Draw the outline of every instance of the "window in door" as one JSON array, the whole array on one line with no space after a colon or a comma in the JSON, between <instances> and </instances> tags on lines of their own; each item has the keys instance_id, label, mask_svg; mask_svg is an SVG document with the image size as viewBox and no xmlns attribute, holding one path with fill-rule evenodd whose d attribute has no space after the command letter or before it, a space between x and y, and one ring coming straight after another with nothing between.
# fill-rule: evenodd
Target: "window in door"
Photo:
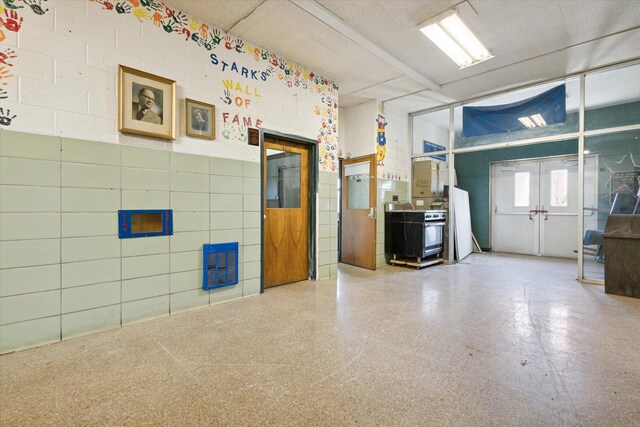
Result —
<instances>
[{"instance_id":1,"label":"window in door","mask_svg":"<svg viewBox=\"0 0 640 427\"><path fill-rule=\"evenodd\" d=\"M515 192L514 203L515 207L526 207L530 205L530 174L531 173L527 172L514 173L514 186Z\"/></svg>"},{"instance_id":2,"label":"window in door","mask_svg":"<svg viewBox=\"0 0 640 427\"><path fill-rule=\"evenodd\" d=\"M555 207L564 207L568 206L568 169L561 169L559 170L552 170L550 173L550 194L551 198L550 202L550 206Z\"/></svg>"}]
</instances>

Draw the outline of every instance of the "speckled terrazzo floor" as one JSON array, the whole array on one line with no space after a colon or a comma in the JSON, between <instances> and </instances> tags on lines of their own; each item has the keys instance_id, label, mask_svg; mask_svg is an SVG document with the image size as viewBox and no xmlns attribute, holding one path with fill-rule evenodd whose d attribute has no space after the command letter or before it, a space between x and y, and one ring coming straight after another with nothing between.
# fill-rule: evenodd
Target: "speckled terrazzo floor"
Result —
<instances>
[{"instance_id":1,"label":"speckled terrazzo floor","mask_svg":"<svg viewBox=\"0 0 640 427\"><path fill-rule=\"evenodd\" d=\"M307 282L271 289L262 295L134 325L0 357L0 425L258 425L639 425L640 416L640 300L604 294L603 286L577 284L575 262L493 254L474 254L455 266L438 266L418 271L389 266L374 272L342 265L339 280Z\"/></svg>"}]
</instances>

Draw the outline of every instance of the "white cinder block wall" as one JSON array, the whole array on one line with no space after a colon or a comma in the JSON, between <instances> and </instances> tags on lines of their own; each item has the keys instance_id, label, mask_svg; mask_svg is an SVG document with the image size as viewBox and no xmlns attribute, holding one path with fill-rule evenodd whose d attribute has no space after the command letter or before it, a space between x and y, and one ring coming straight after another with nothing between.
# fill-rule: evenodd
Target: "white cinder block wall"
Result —
<instances>
[{"instance_id":1,"label":"white cinder block wall","mask_svg":"<svg viewBox=\"0 0 640 427\"><path fill-rule=\"evenodd\" d=\"M16 0L17 26L3 28L2 50L6 53L0 96L3 118L0 133L0 347L2 353L258 293L260 286L260 149L246 144L247 120L264 128L318 140L319 171L317 263L319 279L337 274L336 178L338 141L337 84L259 47L260 40L249 42L207 26L186 14L184 20L170 18L181 12L162 2L120 2L128 7L119 9L107 1L51 0L43 4L44 14L38 14L22 0ZM118 64L174 79L177 83L176 140L172 142L118 133ZM202 243L240 242L240 284L210 292L201 291ZM117 209L167 209L174 210L174 236L120 240L117 236ZM216 105L216 140L209 141L185 137L182 100L187 97ZM256 79L241 70L256 70Z\"/></svg>"}]
</instances>

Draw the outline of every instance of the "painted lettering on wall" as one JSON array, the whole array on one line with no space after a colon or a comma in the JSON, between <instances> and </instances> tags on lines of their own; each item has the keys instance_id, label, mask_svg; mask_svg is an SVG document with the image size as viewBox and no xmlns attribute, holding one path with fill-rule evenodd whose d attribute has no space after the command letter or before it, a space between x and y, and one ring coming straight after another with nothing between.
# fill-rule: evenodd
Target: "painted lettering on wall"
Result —
<instances>
[{"instance_id":1,"label":"painted lettering on wall","mask_svg":"<svg viewBox=\"0 0 640 427\"><path fill-rule=\"evenodd\" d=\"M235 114L227 112L223 112L222 115L224 123L234 124L240 126L261 128L263 123L261 119L254 118L247 116L243 116L239 114Z\"/></svg>"},{"instance_id":2,"label":"painted lettering on wall","mask_svg":"<svg viewBox=\"0 0 640 427\"><path fill-rule=\"evenodd\" d=\"M239 74L243 77L254 80L259 80L266 81L269 75L266 71L255 70L244 67L238 67L237 63L235 62L228 63L222 60L218 59L217 55L212 53L210 56L211 62L214 65L219 65L222 72L229 71L234 72Z\"/></svg>"},{"instance_id":3,"label":"painted lettering on wall","mask_svg":"<svg viewBox=\"0 0 640 427\"><path fill-rule=\"evenodd\" d=\"M157 0L120 0L116 3L110 0L91 0L92 3L102 6L103 10L125 15L131 15L141 22L150 21L153 26L183 39L185 43L193 43L206 51L210 62L216 69L234 76L233 87L224 87L219 99L228 107L250 111L259 97L259 86L251 86L251 82L258 83L266 82L272 75L287 88L307 91L312 94L322 94L331 100L318 105L321 122L317 138L323 153L320 161L322 170L337 170L337 119L338 115L337 98L338 84L316 74L274 53L267 51L200 22L196 19ZM224 127L238 127L237 132L228 132L229 139L242 132L239 126L248 126L249 120L253 126L260 127L255 123L263 121L250 114L233 113L227 111L228 116L223 116ZM246 55L256 63L255 67L242 66L242 61L233 59L233 55ZM241 81L242 93L238 92L235 78Z\"/></svg>"}]
</instances>

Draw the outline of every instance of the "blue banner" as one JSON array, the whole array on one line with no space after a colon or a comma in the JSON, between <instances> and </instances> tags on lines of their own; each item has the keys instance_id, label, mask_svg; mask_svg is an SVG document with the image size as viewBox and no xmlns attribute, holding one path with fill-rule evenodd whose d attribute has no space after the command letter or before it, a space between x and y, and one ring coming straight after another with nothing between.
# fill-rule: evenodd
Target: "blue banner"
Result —
<instances>
[{"instance_id":1,"label":"blue banner","mask_svg":"<svg viewBox=\"0 0 640 427\"><path fill-rule=\"evenodd\" d=\"M445 151L446 147L433 143L430 142L426 140L423 140L423 153L436 152L441 151ZM439 160L446 161L446 155L436 155L431 157Z\"/></svg>"},{"instance_id":2,"label":"blue banner","mask_svg":"<svg viewBox=\"0 0 640 427\"><path fill-rule=\"evenodd\" d=\"M500 133L512 132L566 122L566 88L564 84L533 97L515 103L483 107L463 107L463 137L472 137Z\"/></svg>"}]
</instances>

